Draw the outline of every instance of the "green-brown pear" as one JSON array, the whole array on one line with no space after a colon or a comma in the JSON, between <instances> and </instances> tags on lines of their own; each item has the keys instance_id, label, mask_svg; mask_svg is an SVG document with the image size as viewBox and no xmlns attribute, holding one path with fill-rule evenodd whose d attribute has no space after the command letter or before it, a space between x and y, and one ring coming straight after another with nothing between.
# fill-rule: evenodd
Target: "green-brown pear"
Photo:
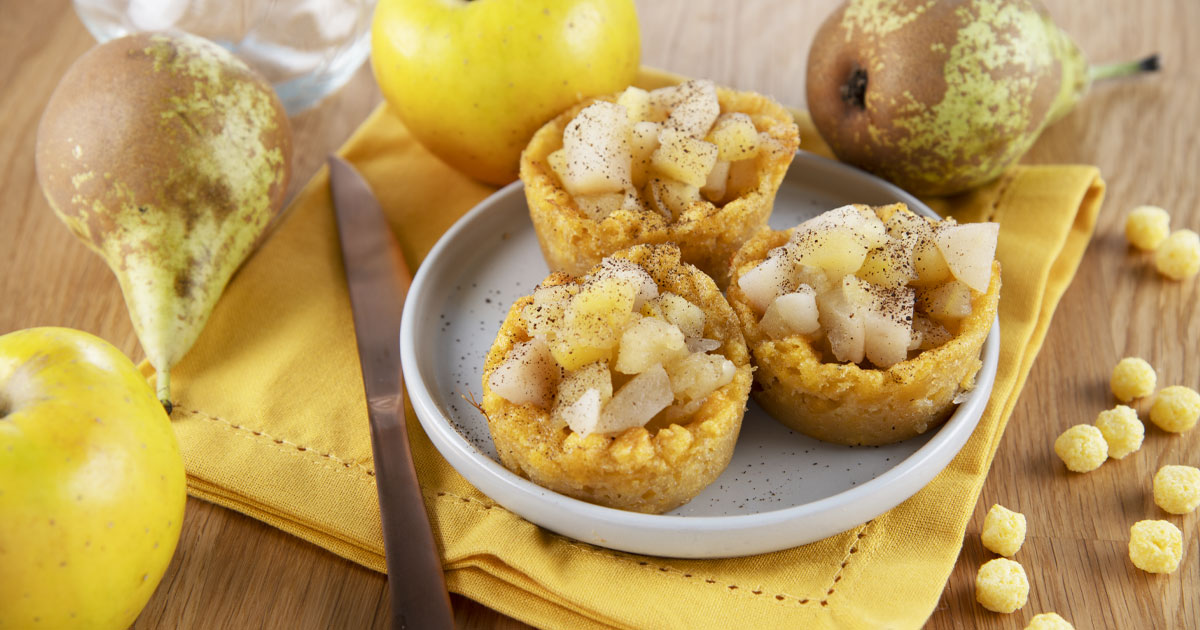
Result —
<instances>
[{"instance_id":1,"label":"green-brown pear","mask_svg":"<svg viewBox=\"0 0 1200 630\"><path fill-rule=\"evenodd\" d=\"M992 180L1028 150L1046 126L1071 110L1094 78L1157 69L1156 56L1139 63L1090 69L1082 53L1036 0L849 0L827 18L817 33L810 49L806 84L808 105L815 125L839 159L874 173L918 195L945 195L960 192Z\"/></svg>"},{"instance_id":2,"label":"green-brown pear","mask_svg":"<svg viewBox=\"0 0 1200 630\"><path fill-rule=\"evenodd\" d=\"M290 175L292 131L281 104L269 83L224 49L204 39L182 34L137 34L98 45L79 58L61 79L43 113L37 134L36 163L40 183L52 209L81 240L105 259L119 281L138 339L158 375L157 395L170 408L169 371L193 345L230 277L251 252L282 204Z\"/></svg>"}]
</instances>

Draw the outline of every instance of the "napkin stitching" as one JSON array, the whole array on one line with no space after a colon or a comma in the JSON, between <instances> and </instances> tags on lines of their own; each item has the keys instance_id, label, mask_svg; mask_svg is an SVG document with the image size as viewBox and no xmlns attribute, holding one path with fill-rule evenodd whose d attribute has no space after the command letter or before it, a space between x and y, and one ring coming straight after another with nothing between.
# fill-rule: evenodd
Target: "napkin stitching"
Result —
<instances>
[{"instance_id":1,"label":"napkin stitching","mask_svg":"<svg viewBox=\"0 0 1200 630\"><path fill-rule=\"evenodd\" d=\"M264 438L276 449L294 454L309 453L340 464L345 468L325 467L334 470L343 470L352 468L358 468L364 471L368 477L355 476L359 480L373 483L374 470L358 462L341 458L334 454L320 451L312 447L306 446L284 438L280 438L259 430L249 428L209 414L195 409L186 409L176 406L176 408L203 419L223 424L231 430L245 432L238 434L255 442L255 438ZM283 445L294 447L294 450ZM316 463L320 461L312 460Z\"/></svg>"}]
</instances>

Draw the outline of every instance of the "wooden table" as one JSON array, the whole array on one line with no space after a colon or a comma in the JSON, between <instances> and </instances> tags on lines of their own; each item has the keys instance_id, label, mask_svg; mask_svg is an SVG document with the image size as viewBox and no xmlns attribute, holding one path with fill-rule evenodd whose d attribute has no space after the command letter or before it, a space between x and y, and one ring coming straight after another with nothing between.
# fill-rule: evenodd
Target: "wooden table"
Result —
<instances>
[{"instance_id":1,"label":"wooden table","mask_svg":"<svg viewBox=\"0 0 1200 630\"><path fill-rule=\"evenodd\" d=\"M1200 387L1200 363L1193 354L1200 338L1200 279L1180 283L1161 280L1146 256L1130 252L1121 236L1124 214L1136 205L1151 203L1168 208L1175 226L1200 230L1200 70L1200 4L1192 0L1092 0L1087 3L1046 0L1053 14L1092 60L1116 61L1161 51L1165 66L1160 76L1096 86L1075 112L1046 131L1024 160L1033 163L1090 163L1100 165L1109 187L1094 239L1062 303L1003 440L964 540L963 551L929 624L929 628L1018 628L1032 613L1056 610L1080 628L1179 628L1200 626L1200 547L1197 542L1197 514L1168 518L1185 532L1184 565L1172 576L1153 576L1133 568L1125 555L1130 524L1144 518L1164 518L1148 491L1153 473L1164 464L1200 465L1200 430L1174 437L1150 426L1141 452L1086 475L1067 475L1052 453L1052 439L1069 425L1092 422L1098 412L1113 404L1106 384L1111 367L1124 355L1142 356L1158 369L1159 384ZM37 185L33 161L36 124L54 85L72 61L94 43L64 0L29 2L0 0L0 161L0 249L6 261L0 273L0 332L38 325L65 325L97 333L136 359L141 357L117 284L102 261L79 245L52 215ZM387 610L384 577L237 513L189 499L182 539L165 578L137 623L138 628L384 628ZM806 51L813 34L835 0L759 0L755 2L646 0L639 2L644 63L772 95L783 103L803 106ZM1020 557L1033 582L1029 604L1018 616L995 615L973 603L975 569L990 556L979 543L983 514L996 502L1025 513L1030 531ZM297 168L294 192L379 101L379 92L365 66L346 87L315 109L295 117ZM521 628L528 627L461 597L453 596L459 628Z\"/></svg>"}]
</instances>

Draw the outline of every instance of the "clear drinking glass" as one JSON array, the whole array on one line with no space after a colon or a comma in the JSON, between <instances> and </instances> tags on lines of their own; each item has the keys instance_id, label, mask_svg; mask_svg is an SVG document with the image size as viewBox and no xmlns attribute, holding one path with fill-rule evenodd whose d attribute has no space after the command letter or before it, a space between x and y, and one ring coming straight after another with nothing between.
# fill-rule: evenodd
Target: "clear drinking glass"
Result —
<instances>
[{"instance_id":1,"label":"clear drinking glass","mask_svg":"<svg viewBox=\"0 0 1200 630\"><path fill-rule=\"evenodd\" d=\"M75 10L88 30L101 42L136 32L178 30L207 38L227 48L268 79L274 86L287 112L292 115L310 107L345 83L368 55L371 20L376 0L74 0Z\"/></svg>"}]
</instances>

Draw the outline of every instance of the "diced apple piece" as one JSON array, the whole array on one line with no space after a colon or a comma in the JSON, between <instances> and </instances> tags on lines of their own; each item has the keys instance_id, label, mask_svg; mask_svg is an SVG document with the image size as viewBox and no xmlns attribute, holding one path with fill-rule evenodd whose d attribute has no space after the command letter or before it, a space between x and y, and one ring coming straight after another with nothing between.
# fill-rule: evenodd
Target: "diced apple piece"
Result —
<instances>
[{"instance_id":1,"label":"diced apple piece","mask_svg":"<svg viewBox=\"0 0 1200 630\"><path fill-rule=\"evenodd\" d=\"M560 369L554 361L544 340L537 338L515 344L503 361L489 376L489 387L496 393L510 402L517 405L532 404L544 408L549 408L559 379Z\"/></svg>"},{"instance_id":2,"label":"diced apple piece","mask_svg":"<svg viewBox=\"0 0 1200 630\"><path fill-rule=\"evenodd\" d=\"M730 162L718 159L708 176L706 183L700 190L701 193L705 198L714 203L718 203L724 198L730 169Z\"/></svg>"},{"instance_id":3,"label":"diced apple piece","mask_svg":"<svg viewBox=\"0 0 1200 630\"><path fill-rule=\"evenodd\" d=\"M659 133L660 146L651 155L651 164L654 170L670 178L698 188L706 184L708 176L717 161L717 147L710 143L692 137L673 128L665 127Z\"/></svg>"},{"instance_id":4,"label":"diced apple piece","mask_svg":"<svg viewBox=\"0 0 1200 630\"><path fill-rule=\"evenodd\" d=\"M533 303L524 307L522 314L527 332L532 336L547 339L553 338L556 334L556 330L563 320L566 308L570 300L578 291L578 284L567 284L537 287L533 294Z\"/></svg>"},{"instance_id":5,"label":"diced apple piece","mask_svg":"<svg viewBox=\"0 0 1200 630\"><path fill-rule=\"evenodd\" d=\"M916 290L916 299L918 308L929 317L942 322L951 321L957 321L971 313L971 292L969 287L964 283L957 281L950 281L943 284L931 287L921 287Z\"/></svg>"},{"instance_id":6,"label":"diced apple piece","mask_svg":"<svg viewBox=\"0 0 1200 630\"><path fill-rule=\"evenodd\" d=\"M635 86L628 86L617 99L617 104L625 107L630 123L633 124L646 120L649 114L650 106L650 99L649 92Z\"/></svg>"},{"instance_id":7,"label":"diced apple piece","mask_svg":"<svg viewBox=\"0 0 1200 630\"><path fill-rule=\"evenodd\" d=\"M759 174L755 158L731 162L730 170L727 183L725 198L730 199L742 196L758 188Z\"/></svg>"},{"instance_id":8,"label":"diced apple piece","mask_svg":"<svg viewBox=\"0 0 1200 630\"><path fill-rule=\"evenodd\" d=\"M759 313L763 313L775 298L788 290L795 267L792 258L784 248L776 248L770 252L765 260L739 277L738 286L745 294L750 305Z\"/></svg>"},{"instance_id":9,"label":"diced apple piece","mask_svg":"<svg viewBox=\"0 0 1200 630\"><path fill-rule=\"evenodd\" d=\"M678 219L690 207L693 202L700 200L699 188L673 179L658 177L652 177L646 185L646 198L651 208L668 219L673 220Z\"/></svg>"},{"instance_id":10,"label":"diced apple piece","mask_svg":"<svg viewBox=\"0 0 1200 630\"><path fill-rule=\"evenodd\" d=\"M752 158L758 155L760 144L759 134L751 118L747 114L736 112L732 112L719 115L706 139L717 146L719 159L730 162Z\"/></svg>"},{"instance_id":11,"label":"diced apple piece","mask_svg":"<svg viewBox=\"0 0 1200 630\"><path fill-rule=\"evenodd\" d=\"M631 131L631 178L633 186L640 189L646 183L650 172L652 155L659 145L658 136L661 128L659 124L652 122L644 121L633 124Z\"/></svg>"},{"instance_id":12,"label":"diced apple piece","mask_svg":"<svg viewBox=\"0 0 1200 630\"><path fill-rule=\"evenodd\" d=\"M887 288L894 288L904 286L917 275L912 258L911 251L900 241L889 237L888 241L882 246L869 250L861 266L856 273L857 276L875 285Z\"/></svg>"},{"instance_id":13,"label":"diced apple piece","mask_svg":"<svg viewBox=\"0 0 1200 630\"><path fill-rule=\"evenodd\" d=\"M760 324L767 335L774 339L781 339L793 334L811 334L820 328L815 289L807 285L800 285L795 292L783 294L773 300L766 310Z\"/></svg>"},{"instance_id":14,"label":"diced apple piece","mask_svg":"<svg viewBox=\"0 0 1200 630\"><path fill-rule=\"evenodd\" d=\"M566 161L566 171L563 185L573 196L611 192L619 192L632 185L630 169L631 146L630 141L631 126L625 108L614 103L600 101L586 107L566 126L563 136L563 148Z\"/></svg>"},{"instance_id":15,"label":"diced apple piece","mask_svg":"<svg viewBox=\"0 0 1200 630\"><path fill-rule=\"evenodd\" d=\"M603 408L600 418L593 431L597 433L615 433L631 428L643 426L657 414L673 402L674 398L669 377L662 365L656 365L634 377L618 390Z\"/></svg>"},{"instance_id":16,"label":"diced apple piece","mask_svg":"<svg viewBox=\"0 0 1200 630\"><path fill-rule=\"evenodd\" d=\"M627 259L611 257L607 257L601 261L601 269L593 276L597 280L608 277L620 279L631 284L636 289L632 309L639 312L645 303L659 296L658 286L651 275L643 267Z\"/></svg>"},{"instance_id":17,"label":"diced apple piece","mask_svg":"<svg viewBox=\"0 0 1200 630\"><path fill-rule=\"evenodd\" d=\"M721 111L714 84L707 80L692 80L680 85L677 92L679 100L671 110L664 127L673 129L693 138L700 139L706 136Z\"/></svg>"},{"instance_id":18,"label":"diced apple piece","mask_svg":"<svg viewBox=\"0 0 1200 630\"><path fill-rule=\"evenodd\" d=\"M999 223L970 223L969 224L949 225L937 230L934 237L938 247L945 259L946 263L954 277L976 291L985 292L989 285L993 261L997 244Z\"/></svg>"},{"instance_id":19,"label":"diced apple piece","mask_svg":"<svg viewBox=\"0 0 1200 630\"><path fill-rule=\"evenodd\" d=\"M643 317L624 330L621 336L615 366L616 371L626 374L641 374L655 365L669 363L682 358L688 354L684 333L676 326L662 319L651 317Z\"/></svg>"},{"instance_id":20,"label":"diced apple piece","mask_svg":"<svg viewBox=\"0 0 1200 630\"><path fill-rule=\"evenodd\" d=\"M912 335L911 325L914 309L914 289L905 286L889 288L867 285L872 298L870 305L862 311L864 328L864 354L866 359L879 368L887 368L906 359Z\"/></svg>"},{"instance_id":21,"label":"diced apple piece","mask_svg":"<svg viewBox=\"0 0 1200 630\"><path fill-rule=\"evenodd\" d=\"M925 350L938 347L951 340L953 336L943 325L928 318L920 315L915 315L913 322L912 341L909 346L909 350Z\"/></svg>"},{"instance_id":22,"label":"diced apple piece","mask_svg":"<svg viewBox=\"0 0 1200 630\"><path fill-rule=\"evenodd\" d=\"M717 389L729 383L737 370L731 361L719 355L700 353L693 353L671 366L670 385L676 396L684 400L696 400L706 397Z\"/></svg>"},{"instance_id":23,"label":"diced apple piece","mask_svg":"<svg viewBox=\"0 0 1200 630\"><path fill-rule=\"evenodd\" d=\"M678 327L686 337L699 337L703 335L706 317L702 309L681 296L670 292L663 292L655 299L650 301L641 310L642 314L651 317L658 317Z\"/></svg>"},{"instance_id":24,"label":"diced apple piece","mask_svg":"<svg viewBox=\"0 0 1200 630\"><path fill-rule=\"evenodd\" d=\"M626 200L624 192L610 193L588 194L574 195L573 198L580 210L587 217L598 222L620 209Z\"/></svg>"},{"instance_id":25,"label":"diced apple piece","mask_svg":"<svg viewBox=\"0 0 1200 630\"><path fill-rule=\"evenodd\" d=\"M557 362L567 370L575 370L592 362L610 359L612 352L619 340L619 334L633 314L633 306L637 293L637 287L624 279L609 277L601 277L588 282L571 301L565 311L562 323L558 328L556 338L550 340L551 352Z\"/></svg>"},{"instance_id":26,"label":"diced apple piece","mask_svg":"<svg viewBox=\"0 0 1200 630\"><path fill-rule=\"evenodd\" d=\"M867 285L864 281L853 276L845 276L838 287L817 297L819 312L819 323L827 331L832 353L837 361L857 363L863 361L865 336L864 327L864 318L861 314L861 297L856 297L852 300L851 295L858 295L865 291L860 285Z\"/></svg>"}]
</instances>

